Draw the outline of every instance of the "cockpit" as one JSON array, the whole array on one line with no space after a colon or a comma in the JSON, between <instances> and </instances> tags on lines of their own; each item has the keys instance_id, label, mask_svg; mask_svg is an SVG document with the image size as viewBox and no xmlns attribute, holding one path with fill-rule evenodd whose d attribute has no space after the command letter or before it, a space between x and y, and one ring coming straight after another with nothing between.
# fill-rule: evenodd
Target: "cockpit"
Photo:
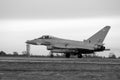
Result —
<instances>
[{"instance_id":1,"label":"cockpit","mask_svg":"<svg viewBox=\"0 0 120 80\"><path fill-rule=\"evenodd\" d=\"M38 39L52 39L54 37L47 35L43 35L43 36Z\"/></svg>"}]
</instances>

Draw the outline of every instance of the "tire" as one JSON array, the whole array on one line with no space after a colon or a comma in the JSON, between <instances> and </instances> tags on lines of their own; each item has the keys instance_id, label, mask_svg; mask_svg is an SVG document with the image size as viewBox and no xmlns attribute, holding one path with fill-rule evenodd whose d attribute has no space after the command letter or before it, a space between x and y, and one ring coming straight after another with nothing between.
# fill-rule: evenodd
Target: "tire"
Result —
<instances>
[{"instance_id":1,"label":"tire","mask_svg":"<svg viewBox=\"0 0 120 80\"><path fill-rule=\"evenodd\" d=\"M65 57L67 58L70 58L70 53L65 53Z\"/></svg>"},{"instance_id":2,"label":"tire","mask_svg":"<svg viewBox=\"0 0 120 80\"><path fill-rule=\"evenodd\" d=\"M78 58L82 58L83 57L82 54L78 54Z\"/></svg>"}]
</instances>

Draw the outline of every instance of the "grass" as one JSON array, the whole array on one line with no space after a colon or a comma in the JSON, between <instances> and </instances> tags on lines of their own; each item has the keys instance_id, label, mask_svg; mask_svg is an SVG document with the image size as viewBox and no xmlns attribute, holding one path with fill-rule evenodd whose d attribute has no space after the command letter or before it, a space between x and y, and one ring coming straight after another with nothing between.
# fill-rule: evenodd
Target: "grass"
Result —
<instances>
[{"instance_id":1,"label":"grass","mask_svg":"<svg viewBox=\"0 0 120 80\"><path fill-rule=\"evenodd\" d=\"M101 64L83 63L74 63L56 62L0 62L0 80L120 80L120 64ZM119 63L120 60L115 59L117 60L106 59L102 60L104 59L79 59L81 60L76 59L76 61L84 61L93 62L97 61L101 62L106 61L104 62ZM64 59L64 61L66 60L70 61L68 59Z\"/></svg>"}]
</instances>

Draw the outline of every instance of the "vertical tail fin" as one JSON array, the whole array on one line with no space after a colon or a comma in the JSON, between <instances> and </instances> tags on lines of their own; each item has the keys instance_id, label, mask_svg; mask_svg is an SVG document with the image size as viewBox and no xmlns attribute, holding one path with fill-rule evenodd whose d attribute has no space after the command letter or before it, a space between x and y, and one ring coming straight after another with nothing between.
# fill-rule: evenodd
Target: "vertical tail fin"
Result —
<instances>
[{"instance_id":1,"label":"vertical tail fin","mask_svg":"<svg viewBox=\"0 0 120 80\"><path fill-rule=\"evenodd\" d=\"M103 42L110 28L110 26L107 26L105 27L92 36L85 41L88 41L89 43L98 44L103 44Z\"/></svg>"}]
</instances>

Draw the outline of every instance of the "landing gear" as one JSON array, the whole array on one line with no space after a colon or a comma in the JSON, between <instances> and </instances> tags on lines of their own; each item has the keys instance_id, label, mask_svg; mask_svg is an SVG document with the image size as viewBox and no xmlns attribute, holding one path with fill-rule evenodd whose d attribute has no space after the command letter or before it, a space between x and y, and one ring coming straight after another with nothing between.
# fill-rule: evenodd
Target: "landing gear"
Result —
<instances>
[{"instance_id":1,"label":"landing gear","mask_svg":"<svg viewBox=\"0 0 120 80\"><path fill-rule=\"evenodd\" d=\"M49 53L51 58L55 57L54 56L52 52Z\"/></svg>"},{"instance_id":2,"label":"landing gear","mask_svg":"<svg viewBox=\"0 0 120 80\"><path fill-rule=\"evenodd\" d=\"M83 57L82 54L78 54L78 58L82 58Z\"/></svg>"},{"instance_id":3,"label":"landing gear","mask_svg":"<svg viewBox=\"0 0 120 80\"><path fill-rule=\"evenodd\" d=\"M70 53L65 53L65 57L67 58L70 58Z\"/></svg>"}]
</instances>

